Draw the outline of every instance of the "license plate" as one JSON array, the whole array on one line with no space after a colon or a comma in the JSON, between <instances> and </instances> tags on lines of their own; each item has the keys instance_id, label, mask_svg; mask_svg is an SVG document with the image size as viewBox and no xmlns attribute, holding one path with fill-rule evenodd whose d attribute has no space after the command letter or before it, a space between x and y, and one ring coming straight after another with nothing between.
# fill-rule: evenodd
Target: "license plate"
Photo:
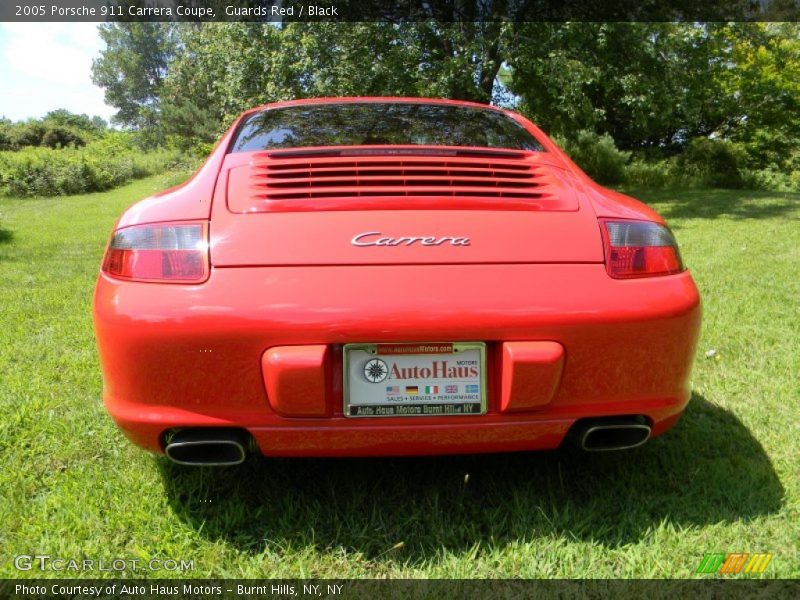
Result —
<instances>
[{"instance_id":1,"label":"license plate","mask_svg":"<svg viewBox=\"0 0 800 600\"><path fill-rule=\"evenodd\" d=\"M349 417L443 416L460 415L476 415L486 413L485 344L481 342L452 343L372 344L348 344L344 346L344 414Z\"/></svg>"}]
</instances>

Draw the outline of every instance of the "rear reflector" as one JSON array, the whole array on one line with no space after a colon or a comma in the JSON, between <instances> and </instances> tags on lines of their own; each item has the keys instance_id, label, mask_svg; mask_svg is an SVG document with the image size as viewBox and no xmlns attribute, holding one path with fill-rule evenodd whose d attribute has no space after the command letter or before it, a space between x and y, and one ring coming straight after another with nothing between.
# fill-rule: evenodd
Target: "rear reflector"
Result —
<instances>
[{"instance_id":1,"label":"rear reflector","mask_svg":"<svg viewBox=\"0 0 800 600\"><path fill-rule=\"evenodd\" d=\"M601 220L607 271L611 277L621 279L674 274L684 270L677 244L670 230L665 226L652 222L627 220L623 221Z\"/></svg>"},{"instance_id":2,"label":"rear reflector","mask_svg":"<svg viewBox=\"0 0 800 600\"><path fill-rule=\"evenodd\" d=\"M122 228L114 232L103 262L102 269L108 275L122 279L141 281L185 283L196 283L206 280L208 273L208 240L206 223L163 223Z\"/></svg>"}]
</instances>

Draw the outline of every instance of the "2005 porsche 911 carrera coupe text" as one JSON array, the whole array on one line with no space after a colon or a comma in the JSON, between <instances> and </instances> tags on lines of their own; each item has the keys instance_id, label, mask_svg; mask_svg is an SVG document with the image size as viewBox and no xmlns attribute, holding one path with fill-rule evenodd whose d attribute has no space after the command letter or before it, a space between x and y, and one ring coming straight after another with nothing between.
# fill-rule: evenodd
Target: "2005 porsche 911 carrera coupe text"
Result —
<instances>
[{"instance_id":1,"label":"2005 porsche 911 carrera coupe text","mask_svg":"<svg viewBox=\"0 0 800 600\"><path fill-rule=\"evenodd\" d=\"M635 447L675 425L689 398L688 380L701 320L698 291L662 218L642 203L594 184L541 130L516 113L478 104L440 100L389 98L308 99L269 105L242 114L190 181L133 205L118 220L103 261L94 299L95 324L104 376L104 401L113 418L133 442L185 464L236 464L252 453L274 456L410 455L550 449L570 438L588 451Z\"/></svg>"}]
</instances>

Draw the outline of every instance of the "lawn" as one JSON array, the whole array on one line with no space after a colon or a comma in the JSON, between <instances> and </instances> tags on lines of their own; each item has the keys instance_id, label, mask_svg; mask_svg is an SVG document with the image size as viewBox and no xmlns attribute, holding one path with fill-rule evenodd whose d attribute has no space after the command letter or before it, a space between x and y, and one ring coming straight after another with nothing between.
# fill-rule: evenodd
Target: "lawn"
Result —
<instances>
[{"instance_id":1,"label":"lawn","mask_svg":"<svg viewBox=\"0 0 800 600\"><path fill-rule=\"evenodd\" d=\"M800 577L800 401L800 195L739 191L632 191L668 217L704 297L704 325L693 377L693 397L683 420L667 435L628 453L584 454L574 450L532 454L374 460L265 460L226 470L182 470L129 444L108 418L101 404L101 383L90 314L92 288L107 235L122 208L166 184L155 176L106 193L51 199L0 199L0 524L0 577L57 575L13 568L15 555L41 553L65 558L128 559L170 558L193 562L195 577L692 577L705 552L771 552L774 556L763 577ZM176 575L164 570L152 576Z\"/></svg>"}]
</instances>

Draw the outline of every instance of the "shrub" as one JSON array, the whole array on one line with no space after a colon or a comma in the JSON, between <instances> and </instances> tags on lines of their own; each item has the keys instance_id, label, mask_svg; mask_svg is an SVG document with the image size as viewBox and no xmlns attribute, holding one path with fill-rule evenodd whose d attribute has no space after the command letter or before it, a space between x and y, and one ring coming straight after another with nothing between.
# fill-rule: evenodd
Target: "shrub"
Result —
<instances>
[{"instance_id":1,"label":"shrub","mask_svg":"<svg viewBox=\"0 0 800 600\"><path fill-rule=\"evenodd\" d=\"M732 142L725 140L705 138L696 138L691 141L677 159L677 165L686 176L697 181L701 186L732 188L741 188L744 184L742 172L746 165L746 153L742 147Z\"/></svg>"},{"instance_id":2,"label":"shrub","mask_svg":"<svg viewBox=\"0 0 800 600\"><path fill-rule=\"evenodd\" d=\"M717 187L759 189L770 191L800 191L800 153L786 155L780 164L770 164L765 168L747 168L747 154L741 145L727 141L711 139L696 139L689 144L683 154L668 159L648 160L643 156L638 156L626 167L625 183L632 186L657 188L676 187L691 187L698 188Z\"/></svg>"},{"instance_id":3,"label":"shrub","mask_svg":"<svg viewBox=\"0 0 800 600\"><path fill-rule=\"evenodd\" d=\"M56 149L31 147L15 152L0 152L0 193L13 196L54 196L107 190L133 179L165 171L184 164L178 152L160 149L145 153L135 147L129 134L120 132L112 132L100 140L88 144L82 148L68 148Z\"/></svg>"},{"instance_id":4,"label":"shrub","mask_svg":"<svg viewBox=\"0 0 800 600\"><path fill-rule=\"evenodd\" d=\"M64 109L58 109L47 113L40 121L51 126L58 126L68 128L78 133L83 137L95 138L101 136L107 131L108 127L107 123L101 118L97 116L91 117L85 114L78 114L72 113Z\"/></svg>"},{"instance_id":5,"label":"shrub","mask_svg":"<svg viewBox=\"0 0 800 600\"><path fill-rule=\"evenodd\" d=\"M41 140L41 145L50 148L61 148L69 146L73 146L77 147L86 145L86 141L76 130L63 126L56 125L52 126L48 126L45 130Z\"/></svg>"},{"instance_id":6,"label":"shrub","mask_svg":"<svg viewBox=\"0 0 800 600\"><path fill-rule=\"evenodd\" d=\"M14 144L12 135L10 129L6 126L0 122L0 151L6 151L14 149Z\"/></svg>"},{"instance_id":7,"label":"shrub","mask_svg":"<svg viewBox=\"0 0 800 600\"><path fill-rule=\"evenodd\" d=\"M29 119L25 121L13 122L4 118L0 118L0 151L13 150L19 150L26 147L36 147L41 146L53 148L62 148L70 146L82 146L91 141L102 137L109 132L106 122L101 118L75 114L63 109L52 111L40 119Z\"/></svg>"},{"instance_id":8,"label":"shrub","mask_svg":"<svg viewBox=\"0 0 800 600\"><path fill-rule=\"evenodd\" d=\"M28 146L40 146L45 133L45 127L42 123L34 121L16 124L11 126L10 132L11 142L14 149L17 149Z\"/></svg>"},{"instance_id":9,"label":"shrub","mask_svg":"<svg viewBox=\"0 0 800 600\"><path fill-rule=\"evenodd\" d=\"M574 162L580 166L589 176L600 183L613 184L622 182L624 178L625 168L631 153L618 150L612 137L607 134L600 135L592 131L584 130L579 132L569 139L561 139L557 141Z\"/></svg>"},{"instance_id":10,"label":"shrub","mask_svg":"<svg viewBox=\"0 0 800 600\"><path fill-rule=\"evenodd\" d=\"M624 178L626 184L638 187L659 188L663 188L681 185L687 185L688 182L676 172L675 164L674 160L664 160L649 162L640 159L632 161L626 168Z\"/></svg>"},{"instance_id":11,"label":"shrub","mask_svg":"<svg viewBox=\"0 0 800 600\"><path fill-rule=\"evenodd\" d=\"M793 192L800 192L800 170L793 171L788 173L783 172L773 167L764 169L752 170L746 170L742 173L743 187L770 191Z\"/></svg>"}]
</instances>

